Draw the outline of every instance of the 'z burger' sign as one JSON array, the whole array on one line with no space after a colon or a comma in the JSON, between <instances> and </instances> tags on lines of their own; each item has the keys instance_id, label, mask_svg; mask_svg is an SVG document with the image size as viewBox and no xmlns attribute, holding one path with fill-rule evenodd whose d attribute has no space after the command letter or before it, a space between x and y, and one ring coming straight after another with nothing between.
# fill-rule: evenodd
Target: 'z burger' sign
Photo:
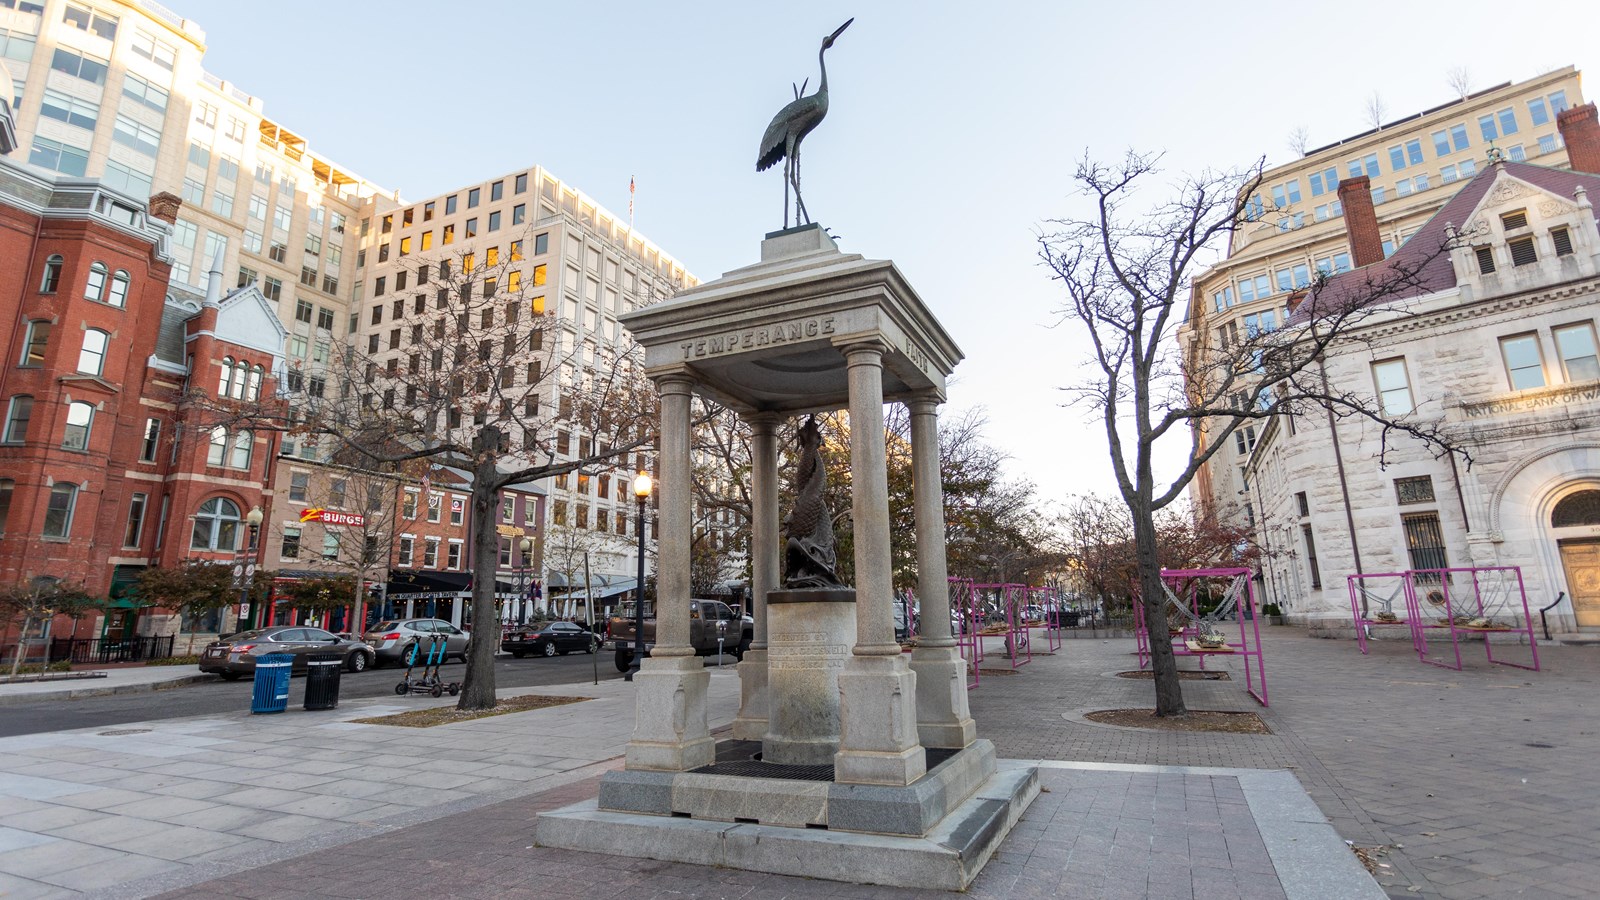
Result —
<instances>
[{"instance_id":1,"label":"'z burger' sign","mask_svg":"<svg viewBox=\"0 0 1600 900\"><path fill-rule=\"evenodd\" d=\"M330 525L360 527L364 526L364 515L339 512L314 507L303 510L300 516L301 523L317 521Z\"/></svg>"}]
</instances>

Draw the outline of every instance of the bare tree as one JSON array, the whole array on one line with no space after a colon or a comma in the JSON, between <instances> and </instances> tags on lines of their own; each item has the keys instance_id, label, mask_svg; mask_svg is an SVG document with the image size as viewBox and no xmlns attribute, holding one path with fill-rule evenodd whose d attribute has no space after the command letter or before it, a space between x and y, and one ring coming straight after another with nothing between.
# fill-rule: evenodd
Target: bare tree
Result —
<instances>
[{"instance_id":1,"label":"bare tree","mask_svg":"<svg viewBox=\"0 0 1600 900\"><path fill-rule=\"evenodd\" d=\"M1306 156L1310 142L1310 133L1308 128L1302 124L1292 129L1287 138L1287 144L1290 150L1298 156Z\"/></svg>"},{"instance_id":2,"label":"bare tree","mask_svg":"<svg viewBox=\"0 0 1600 900\"><path fill-rule=\"evenodd\" d=\"M387 579L394 541L404 525L416 521L420 511L413 505L409 512L400 504L400 487L427 464L415 459L400 464L366 460L361 454L335 443L334 461L321 463L307 487L307 508L321 511L325 538L320 547L307 544L302 536L300 552L313 554L315 568L327 570L329 574L347 576L338 582L348 586L341 599L328 596L327 584L320 585L315 595L324 599L313 607L325 610L349 607L351 617L356 616L363 603L366 583ZM346 629L358 633L365 623L352 620L346 623Z\"/></svg>"},{"instance_id":3,"label":"bare tree","mask_svg":"<svg viewBox=\"0 0 1600 900\"><path fill-rule=\"evenodd\" d=\"M559 615L570 615L571 595L579 583L585 585L586 596L585 603L591 603L586 594L593 587L584 580L586 558L591 567L603 564L603 560L610 555L607 542L593 530L559 522L566 516L560 516L557 523L547 529L544 540L544 555L546 567L563 576L568 594L568 610L553 610Z\"/></svg>"},{"instance_id":4,"label":"bare tree","mask_svg":"<svg viewBox=\"0 0 1600 900\"><path fill-rule=\"evenodd\" d=\"M1398 301L1419 291L1421 270L1445 249L1393 258L1328 282L1320 277L1303 291L1305 309L1285 328L1216 341L1196 341L1188 358L1180 358L1175 336L1188 305L1196 264L1257 213L1252 200L1261 182L1262 162L1242 172L1205 172L1180 181L1176 198L1139 210L1128 206L1156 172L1156 157L1131 152L1116 165L1083 159L1074 177L1094 210L1086 217L1054 220L1050 232L1039 235L1041 258L1065 291L1062 319L1083 325L1091 341L1090 376L1067 389L1072 401L1089 407L1104 424L1112 469L1131 524L1139 592L1148 621L1160 621L1164 611L1157 512L1178 500L1199 470L1243 423L1320 408L1333 417L1357 417L1377 423L1386 446L1392 434L1405 434L1442 453L1453 448L1437 421L1386 415L1369 395L1331 386L1321 372L1325 354L1361 340L1361 326L1374 316L1405 314ZM1186 713L1170 644L1152 642L1158 716ZM1156 448L1170 433L1188 431L1188 453L1174 478L1157 480Z\"/></svg>"},{"instance_id":5,"label":"bare tree","mask_svg":"<svg viewBox=\"0 0 1600 900\"><path fill-rule=\"evenodd\" d=\"M1380 128L1384 125L1387 114L1387 108L1379 92L1375 91L1367 98L1365 105L1365 113L1371 127L1375 129Z\"/></svg>"},{"instance_id":6,"label":"bare tree","mask_svg":"<svg viewBox=\"0 0 1600 900\"><path fill-rule=\"evenodd\" d=\"M656 393L642 375L636 348L620 330L607 332L573 321L561 329L545 301L556 302L560 293L546 285L545 266L524 262L522 239L508 245L438 257L412 256L377 299L367 334L336 350L324 383L288 384L295 395L288 415L269 423L290 431L337 440L341 457L350 452L376 468L427 459L459 467L471 473L472 616L474 631L459 708L486 709L495 706L494 654L497 648L495 582L499 537L495 527L501 489L577 472L592 475L610 471L655 440ZM217 403L214 415L249 419L259 428L272 415L269 409Z\"/></svg>"},{"instance_id":7,"label":"bare tree","mask_svg":"<svg viewBox=\"0 0 1600 900\"><path fill-rule=\"evenodd\" d=\"M1447 73L1447 84L1461 98L1465 98L1471 93L1472 85L1472 78L1470 70L1466 65L1452 67Z\"/></svg>"}]
</instances>

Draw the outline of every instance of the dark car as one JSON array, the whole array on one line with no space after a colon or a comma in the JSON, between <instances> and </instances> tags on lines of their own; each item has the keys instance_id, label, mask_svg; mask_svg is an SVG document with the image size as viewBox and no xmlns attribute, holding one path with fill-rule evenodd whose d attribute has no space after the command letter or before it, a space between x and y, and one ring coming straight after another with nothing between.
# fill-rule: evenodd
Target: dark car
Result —
<instances>
[{"instance_id":1,"label":"dark car","mask_svg":"<svg viewBox=\"0 0 1600 900\"><path fill-rule=\"evenodd\" d=\"M291 672L304 673L309 655L314 652L333 651L342 653L345 667L352 672L363 671L375 661L375 651L365 643L340 637L320 628L300 626L277 626L234 634L210 643L200 655L199 671L219 674L226 680L235 680L254 673L257 658L269 654L289 654L293 656Z\"/></svg>"},{"instance_id":2,"label":"dark car","mask_svg":"<svg viewBox=\"0 0 1600 900\"><path fill-rule=\"evenodd\" d=\"M575 650L593 654L600 642L599 638L591 632L577 624L563 621L554 621L541 625L521 626L513 629L504 636L501 649L520 659L530 653L546 656L564 655Z\"/></svg>"}]
</instances>

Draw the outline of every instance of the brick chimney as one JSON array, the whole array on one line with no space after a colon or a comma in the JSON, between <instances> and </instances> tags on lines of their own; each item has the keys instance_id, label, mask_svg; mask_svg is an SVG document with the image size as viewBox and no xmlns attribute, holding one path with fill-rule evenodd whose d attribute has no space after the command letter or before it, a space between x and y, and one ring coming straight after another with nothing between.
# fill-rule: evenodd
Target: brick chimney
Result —
<instances>
[{"instance_id":1,"label":"brick chimney","mask_svg":"<svg viewBox=\"0 0 1600 900\"><path fill-rule=\"evenodd\" d=\"M1384 257L1381 234L1378 226L1370 189L1370 179L1364 175L1341 180L1338 185L1338 193L1343 212L1354 265L1358 268L1382 261Z\"/></svg>"},{"instance_id":2,"label":"brick chimney","mask_svg":"<svg viewBox=\"0 0 1600 900\"><path fill-rule=\"evenodd\" d=\"M1590 103L1565 110L1558 114L1557 124L1568 152L1571 170L1600 175L1600 121L1595 102Z\"/></svg>"},{"instance_id":3,"label":"brick chimney","mask_svg":"<svg viewBox=\"0 0 1600 900\"><path fill-rule=\"evenodd\" d=\"M168 192L160 192L149 199L148 207L150 216L170 224L176 224L178 211L182 204L181 198Z\"/></svg>"}]
</instances>

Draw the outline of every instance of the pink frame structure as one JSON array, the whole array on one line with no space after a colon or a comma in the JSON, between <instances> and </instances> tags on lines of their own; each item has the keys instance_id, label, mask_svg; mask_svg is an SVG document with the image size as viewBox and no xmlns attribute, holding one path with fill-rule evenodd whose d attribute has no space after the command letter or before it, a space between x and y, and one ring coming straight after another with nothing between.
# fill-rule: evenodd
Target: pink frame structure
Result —
<instances>
[{"instance_id":1,"label":"pink frame structure","mask_svg":"<svg viewBox=\"0 0 1600 900\"><path fill-rule=\"evenodd\" d=\"M1421 662L1458 671L1463 668L1459 642L1463 634L1482 634L1487 660L1492 664L1540 672L1537 644L1521 570L1519 566L1485 566L1414 570L1406 571L1408 614L1413 622L1413 644ZM1473 589L1472 598L1477 616L1485 616L1482 576L1487 573L1506 573L1514 576L1522 610L1521 627L1476 628L1455 624L1456 602L1452 597L1451 586L1455 576L1470 576ZM1494 658L1490 635L1495 633L1526 634L1531 655L1531 664L1523 664ZM1424 625L1418 592L1418 576L1433 576L1438 578L1437 588L1442 593L1444 622L1433 625ZM1424 631L1427 627L1448 629L1454 664L1430 658Z\"/></svg>"},{"instance_id":2,"label":"pink frame structure","mask_svg":"<svg viewBox=\"0 0 1600 900\"><path fill-rule=\"evenodd\" d=\"M1176 634L1167 634L1175 656L1198 656L1203 671L1207 655L1240 657L1243 663L1246 691L1264 707L1269 705L1264 663L1259 634L1259 619L1250 568L1234 568L1211 568L1161 571L1162 580L1172 588L1185 593L1178 600L1186 605L1195 623L1203 621L1200 611L1199 587L1207 578L1243 579L1243 589L1238 596L1237 618L1239 629L1239 641L1217 650L1191 649L1187 642L1200 633L1199 624L1186 625ZM1134 603L1136 651L1141 671L1150 665L1151 638L1141 602ZM1246 619L1250 622L1247 632Z\"/></svg>"},{"instance_id":3,"label":"pink frame structure","mask_svg":"<svg viewBox=\"0 0 1600 900\"><path fill-rule=\"evenodd\" d=\"M1410 580L1407 572L1360 574L1347 576L1347 584L1358 646L1363 656L1368 653L1367 643L1371 627L1406 627L1411 631L1413 650L1421 650L1420 628L1445 626L1423 624L1414 614ZM1379 597L1380 601L1392 606L1394 600L1401 599L1404 613L1397 613L1402 617L1396 622L1387 622L1371 618L1370 604L1365 616L1362 611L1360 601L1363 596L1370 598ZM1393 592L1385 599L1374 593L1367 582L1378 582L1385 579L1393 579Z\"/></svg>"},{"instance_id":4,"label":"pink frame structure","mask_svg":"<svg viewBox=\"0 0 1600 900\"><path fill-rule=\"evenodd\" d=\"M1030 603L1036 602L1042 611L1043 617L1041 624L1029 627L1043 627L1048 651L1053 653L1061 649L1064 641L1061 632L1060 616L1062 603L1059 596L1050 589L1042 587L1033 587L1028 589Z\"/></svg>"},{"instance_id":5,"label":"pink frame structure","mask_svg":"<svg viewBox=\"0 0 1600 900\"><path fill-rule=\"evenodd\" d=\"M979 672L982 655L981 640L978 635L978 610L977 593L971 580L953 576L947 578L950 588L951 608L959 617L961 625L956 630L955 638L960 656L971 666L971 676L967 686L969 690L977 689L979 682Z\"/></svg>"},{"instance_id":6,"label":"pink frame structure","mask_svg":"<svg viewBox=\"0 0 1600 900\"><path fill-rule=\"evenodd\" d=\"M1029 586L1013 583L974 583L974 598L980 597L983 590L995 590L1005 613L1005 630L999 635L983 635L981 631L974 633L979 645L978 661L984 658L982 647L984 637L1004 636L1007 653L1010 660L1010 668L1014 671L1032 661L1031 644L1028 627L1022 621L1019 597L1026 599Z\"/></svg>"}]
</instances>

